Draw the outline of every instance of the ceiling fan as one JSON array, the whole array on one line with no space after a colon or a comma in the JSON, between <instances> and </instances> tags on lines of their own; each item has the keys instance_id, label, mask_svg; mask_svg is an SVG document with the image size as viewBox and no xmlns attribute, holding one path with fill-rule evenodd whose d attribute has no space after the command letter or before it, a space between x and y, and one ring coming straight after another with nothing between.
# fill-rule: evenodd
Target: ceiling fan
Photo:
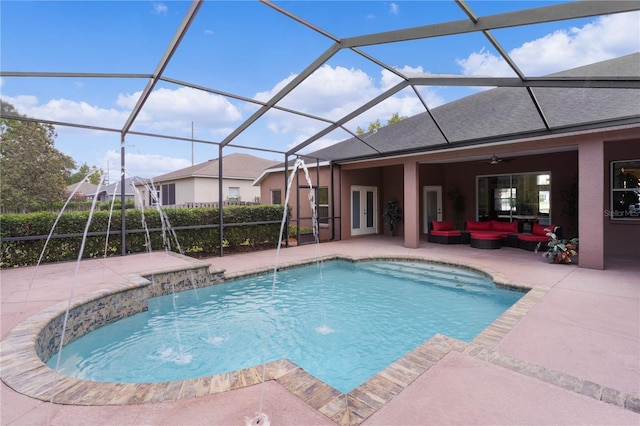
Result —
<instances>
[{"instance_id":1,"label":"ceiling fan","mask_svg":"<svg viewBox=\"0 0 640 426\"><path fill-rule=\"evenodd\" d=\"M494 164L498 164L502 162L507 162L513 160L510 158L501 158L494 154L488 161L489 161L489 164L496 165Z\"/></svg>"}]
</instances>

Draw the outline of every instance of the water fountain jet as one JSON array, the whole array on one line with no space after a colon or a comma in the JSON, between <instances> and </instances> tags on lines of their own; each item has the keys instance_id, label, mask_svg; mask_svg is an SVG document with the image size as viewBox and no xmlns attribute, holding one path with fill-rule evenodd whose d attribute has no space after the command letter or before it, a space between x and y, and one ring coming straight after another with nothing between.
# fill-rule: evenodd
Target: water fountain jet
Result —
<instances>
[{"instance_id":1,"label":"water fountain jet","mask_svg":"<svg viewBox=\"0 0 640 426\"><path fill-rule=\"evenodd\" d=\"M276 251L276 255L273 273L269 310L269 316L273 316L273 302L277 278L277 273L279 265L279 256L288 212L287 208L289 201L293 180L301 167L304 172L309 187L309 194L308 196L312 213L312 226L316 247L316 256L318 256L319 237L318 232L317 210L315 200L315 194L313 190L313 185L307 168L304 162L301 158L296 158L286 186L286 192L278 242ZM268 328L264 351L262 383L258 415L250 419L246 419L246 426L269 425L269 421L267 415L263 413L264 391L267 369L268 350L271 331L271 322L268 322Z\"/></svg>"}]
</instances>

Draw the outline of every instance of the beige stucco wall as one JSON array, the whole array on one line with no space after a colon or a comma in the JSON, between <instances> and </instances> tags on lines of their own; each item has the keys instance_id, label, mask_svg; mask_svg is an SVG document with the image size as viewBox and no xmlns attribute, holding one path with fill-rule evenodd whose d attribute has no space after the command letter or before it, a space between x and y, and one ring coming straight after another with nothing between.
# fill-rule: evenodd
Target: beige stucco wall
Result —
<instances>
[{"instance_id":1,"label":"beige stucco wall","mask_svg":"<svg viewBox=\"0 0 640 426\"><path fill-rule=\"evenodd\" d=\"M200 203L213 203L219 201L219 186L218 179L201 177L196 177L158 183L155 185L175 184L175 201L176 205L180 205L193 202ZM238 187L240 192L240 201L254 202L256 197L260 197L260 187L253 185L253 180L239 179L223 179L223 201L227 201L229 197L229 187ZM145 199L144 205L148 205L148 190L142 186L137 186L140 193L138 200Z\"/></svg>"},{"instance_id":2,"label":"beige stucco wall","mask_svg":"<svg viewBox=\"0 0 640 426\"><path fill-rule=\"evenodd\" d=\"M204 203L217 202L219 197L218 196L219 192L218 187L218 180L210 178L199 178L197 177L189 180L192 182L193 189L192 202Z\"/></svg>"},{"instance_id":3,"label":"beige stucco wall","mask_svg":"<svg viewBox=\"0 0 640 426\"><path fill-rule=\"evenodd\" d=\"M175 185L175 202L179 205L188 202L194 201L194 183L192 179L185 179L172 182L176 184Z\"/></svg>"},{"instance_id":4,"label":"beige stucco wall","mask_svg":"<svg viewBox=\"0 0 640 426\"><path fill-rule=\"evenodd\" d=\"M218 202L219 186L218 179L206 178L198 178L193 178L194 198L195 202ZM235 179L224 179L222 189L223 201L227 201L229 197L229 187L238 187L240 192L240 201L254 202L255 198L260 196L260 188L252 185L253 180Z\"/></svg>"}]
</instances>

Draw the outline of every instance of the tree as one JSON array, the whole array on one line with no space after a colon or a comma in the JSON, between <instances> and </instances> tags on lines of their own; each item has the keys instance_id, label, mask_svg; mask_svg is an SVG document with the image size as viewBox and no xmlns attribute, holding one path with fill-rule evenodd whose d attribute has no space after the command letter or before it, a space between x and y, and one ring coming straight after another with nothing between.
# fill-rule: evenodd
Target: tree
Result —
<instances>
[{"instance_id":1,"label":"tree","mask_svg":"<svg viewBox=\"0 0 640 426\"><path fill-rule=\"evenodd\" d=\"M379 119L375 120L377 121L371 122L370 121L367 131L367 133L371 133L376 131L382 126ZM356 132L356 134L361 135L365 133L363 129L358 126Z\"/></svg>"},{"instance_id":2,"label":"tree","mask_svg":"<svg viewBox=\"0 0 640 426\"><path fill-rule=\"evenodd\" d=\"M6 102L0 99L0 117L17 116L23 117L23 115L19 114L19 113L13 105Z\"/></svg>"},{"instance_id":3,"label":"tree","mask_svg":"<svg viewBox=\"0 0 640 426\"><path fill-rule=\"evenodd\" d=\"M403 120L409 117L404 116L400 116L399 113L395 112L387 122L386 125L392 124Z\"/></svg>"},{"instance_id":4,"label":"tree","mask_svg":"<svg viewBox=\"0 0 640 426\"><path fill-rule=\"evenodd\" d=\"M33 205L50 205L57 202L64 201L66 180L76 165L73 159L54 148L55 130L52 125L34 122L8 118L10 116L21 116L15 108L10 104L0 100L2 116L0 120L0 199L2 206L26 212Z\"/></svg>"},{"instance_id":5,"label":"tree","mask_svg":"<svg viewBox=\"0 0 640 426\"><path fill-rule=\"evenodd\" d=\"M85 179L86 176L89 175L89 182L95 185L99 184L104 173L102 169L99 169L94 166L90 167L85 161L77 170L77 171L69 175L69 176L66 180L66 184L69 185L80 182Z\"/></svg>"},{"instance_id":6,"label":"tree","mask_svg":"<svg viewBox=\"0 0 640 426\"><path fill-rule=\"evenodd\" d=\"M381 123L378 118L375 122L370 122L367 131L368 133L375 132L382 127ZM385 125L392 124L403 120L408 118L404 116L400 116L396 111L386 123ZM356 135L362 135L366 132L358 126L356 130Z\"/></svg>"}]
</instances>

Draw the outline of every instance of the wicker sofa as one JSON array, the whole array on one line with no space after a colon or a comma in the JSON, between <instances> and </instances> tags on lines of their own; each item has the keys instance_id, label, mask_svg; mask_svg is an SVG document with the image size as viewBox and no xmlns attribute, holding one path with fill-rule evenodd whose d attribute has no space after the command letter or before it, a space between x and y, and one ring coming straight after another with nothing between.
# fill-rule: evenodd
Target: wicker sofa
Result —
<instances>
[{"instance_id":1,"label":"wicker sofa","mask_svg":"<svg viewBox=\"0 0 640 426\"><path fill-rule=\"evenodd\" d=\"M431 221L429 224L428 241L433 243L446 244L460 244L462 241L462 231L454 229L454 225L452 221Z\"/></svg>"},{"instance_id":2,"label":"wicker sofa","mask_svg":"<svg viewBox=\"0 0 640 426\"><path fill-rule=\"evenodd\" d=\"M482 239L485 235L487 240L491 240L495 236L500 237L500 246L504 246L524 249L530 251L534 251L539 242L541 244L541 248L546 250L546 244L550 239L546 232L552 231L555 232L558 238L562 238L562 231L561 227L553 225L548 225L532 224L532 233L523 233L519 232L519 225L518 221L506 222L492 220L483 222L471 221L466 221L464 230L456 230L452 221L431 221L429 224L428 241L433 243L446 244L471 244L471 232L475 235L477 239Z\"/></svg>"},{"instance_id":3,"label":"wicker sofa","mask_svg":"<svg viewBox=\"0 0 640 426\"><path fill-rule=\"evenodd\" d=\"M523 234L518 234L517 238L518 240L518 247L530 251L534 251L537 245L541 242L541 248L546 250L546 244L551 238L546 234L549 232L554 232L559 240L562 238L562 229L560 226L556 226L552 224L548 225L533 224L532 227L531 233Z\"/></svg>"},{"instance_id":4,"label":"wicker sofa","mask_svg":"<svg viewBox=\"0 0 640 426\"><path fill-rule=\"evenodd\" d=\"M476 235L499 236L501 241L501 246L518 247L518 221L506 222L492 220L483 222L469 221L465 221L465 229L462 233L462 243L470 243L470 234L473 233Z\"/></svg>"}]
</instances>

